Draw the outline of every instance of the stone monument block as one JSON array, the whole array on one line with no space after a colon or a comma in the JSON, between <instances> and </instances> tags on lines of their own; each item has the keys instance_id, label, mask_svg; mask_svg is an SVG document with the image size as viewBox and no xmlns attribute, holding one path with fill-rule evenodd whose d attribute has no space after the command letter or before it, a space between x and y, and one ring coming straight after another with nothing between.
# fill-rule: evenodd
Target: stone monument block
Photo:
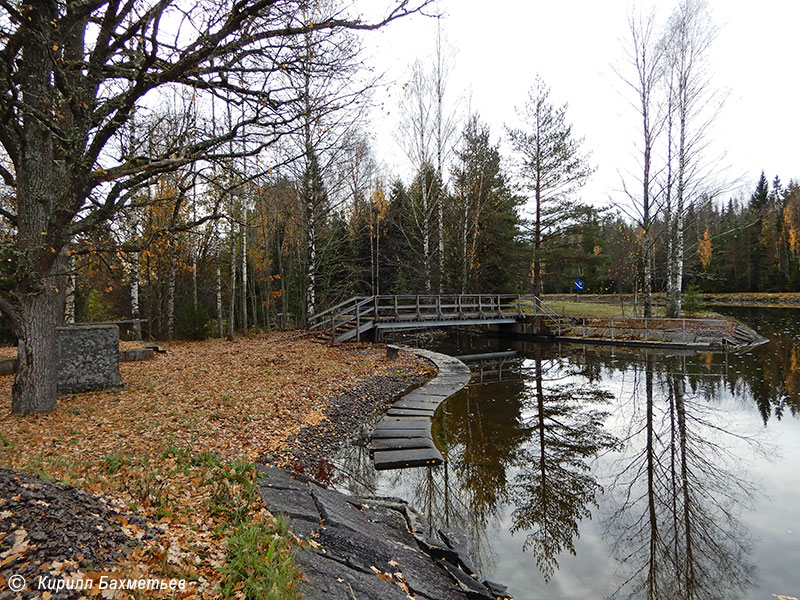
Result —
<instances>
[{"instance_id":1,"label":"stone monument block","mask_svg":"<svg viewBox=\"0 0 800 600\"><path fill-rule=\"evenodd\" d=\"M57 354L59 362L58 383L58 395L105 389L120 389L122 385L119 368L119 328L115 325L76 325L57 328Z\"/></svg>"}]
</instances>

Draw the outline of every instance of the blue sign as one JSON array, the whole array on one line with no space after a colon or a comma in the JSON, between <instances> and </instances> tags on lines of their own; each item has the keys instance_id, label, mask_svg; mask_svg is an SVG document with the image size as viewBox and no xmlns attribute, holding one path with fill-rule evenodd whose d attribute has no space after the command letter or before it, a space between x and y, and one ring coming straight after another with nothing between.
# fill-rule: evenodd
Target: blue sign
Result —
<instances>
[{"instance_id":1,"label":"blue sign","mask_svg":"<svg viewBox=\"0 0 800 600\"><path fill-rule=\"evenodd\" d=\"M583 281L579 279L574 280L575 291L579 291L583 290Z\"/></svg>"}]
</instances>

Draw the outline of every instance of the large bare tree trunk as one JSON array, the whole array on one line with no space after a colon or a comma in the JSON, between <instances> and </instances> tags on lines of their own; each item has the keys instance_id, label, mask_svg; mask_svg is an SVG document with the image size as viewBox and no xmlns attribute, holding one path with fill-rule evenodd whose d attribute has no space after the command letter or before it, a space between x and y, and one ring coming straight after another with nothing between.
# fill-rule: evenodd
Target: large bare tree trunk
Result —
<instances>
[{"instance_id":1,"label":"large bare tree trunk","mask_svg":"<svg viewBox=\"0 0 800 600\"><path fill-rule=\"evenodd\" d=\"M33 35L29 33L19 38L22 53L19 63L19 76L26 84L24 99L26 109L22 111L20 155L15 163L17 170L17 248L22 260L31 265L28 273L17 282L11 299L0 301L0 308L8 319L18 342L18 367L12 390L12 413L19 414L50 412L57 407L57 365L55 329L63 320L66 258L63 252L56 254L54 250L63 248L68 241L66 223L59 229L54 228L51 219L54 207L70 199L62 197L67 185L62 163L54 146L52 133L42 125L36 113L49 114L54 110L50 86L51 61L49 48L43 47ZM53 1L25 11L44 30L48 21L57 17L57 6Z\"/></svg>"},{"instance_id":2,"label":"large bare tree trunk","mask_svg":"<svg viewBox=\"0 0 800 600\"><path fill-rule=\"evenodd\" d=\"M55 339L55 328L61 324L61 318L59 314L60 294L52 289L46 289L38 294L26 297L19 307L17 319L14 328L14 332L18 339L18 360L16 377L12 391L12 413L17 414L41 413L55 411L57 404L58 360Z\"/></svg>"}]
</instances>

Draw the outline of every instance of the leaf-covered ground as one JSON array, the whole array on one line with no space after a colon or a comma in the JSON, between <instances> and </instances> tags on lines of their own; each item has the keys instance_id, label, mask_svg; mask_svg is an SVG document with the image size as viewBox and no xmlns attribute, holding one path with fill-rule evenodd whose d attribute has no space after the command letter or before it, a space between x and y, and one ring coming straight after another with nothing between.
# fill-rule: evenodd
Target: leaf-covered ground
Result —
<instances>
[{"instance_id":1,"label":"leaf-covered ground","mask_svg":"<svg viewBox=\"0 0 800 600\"><path fill-rule=\"evenodd\" d=\"M416 379L429 368L411 355L388 363L381 348L366 345L331 347L295 332L227 341L220 340L164 344L168 352L148 361L120 364L126 390L90 393L60 399L57 411L48 415L16 416L10 414L11 376L0 377L0 397L5 402L0 413L0 465L69 483L95 494L105 494L115 502L141 514L165 531L157 540L146 540L118 565L121 574L184 577L194 582L180 597L218 597L230 551L226 542L240 524L271 521L250 484L256 473L247 466L260 455L280 452L288 439L310 425L326 431L331 400L354 388L369 395L369 381L381 376ZM134 540L142 531L126 522L121 528ZM242 587L232 586L229 597L242 597Z\"/></svg>"}]
</instances>

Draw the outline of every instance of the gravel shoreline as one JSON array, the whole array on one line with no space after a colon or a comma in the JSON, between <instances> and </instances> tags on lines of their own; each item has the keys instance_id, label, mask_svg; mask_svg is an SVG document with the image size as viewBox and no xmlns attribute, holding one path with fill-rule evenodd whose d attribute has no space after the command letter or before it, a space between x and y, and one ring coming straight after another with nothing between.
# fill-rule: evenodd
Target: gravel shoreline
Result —
<instances>
[{"instance_id":1,"label":"gravel shoreline","mask_svg":"<svg viewBox=\"0 0 800 600\"><path fill-rule=\"evenodd\" d=\"M157 528L149 524L143 516L131 513L105 496L90 494L68 485L46 481L36 476L0 466L0 600L16 598L40 598L41 594L36 587L38 579L58 581L84 573L110 568L143 539L154 538L159 532ZM28 588L17 594L10 590L13 576L25 578ZM51 598L77 598L82 596L81 591L51 591Z\"/></svg>"},{"instance_id":2,"label":"gravel shoreline","mask_svg":"<svg viewBox=\"0 0 800 600\"><path fill-rule=\"evenodd\" d=\"M306 425L288 439L283 450L261 454L257 459L257 463L289 469L309 476L322 483L329 483L332 473L331 458L347 443L355 438L362 438L366 444L366 428L379 420L398 396L424 383L431 376L419 373L419 369L410 364L397 375L385 376L375 376L331 398L323 420L318 425Z\"/></svg>"}]
</instances>

